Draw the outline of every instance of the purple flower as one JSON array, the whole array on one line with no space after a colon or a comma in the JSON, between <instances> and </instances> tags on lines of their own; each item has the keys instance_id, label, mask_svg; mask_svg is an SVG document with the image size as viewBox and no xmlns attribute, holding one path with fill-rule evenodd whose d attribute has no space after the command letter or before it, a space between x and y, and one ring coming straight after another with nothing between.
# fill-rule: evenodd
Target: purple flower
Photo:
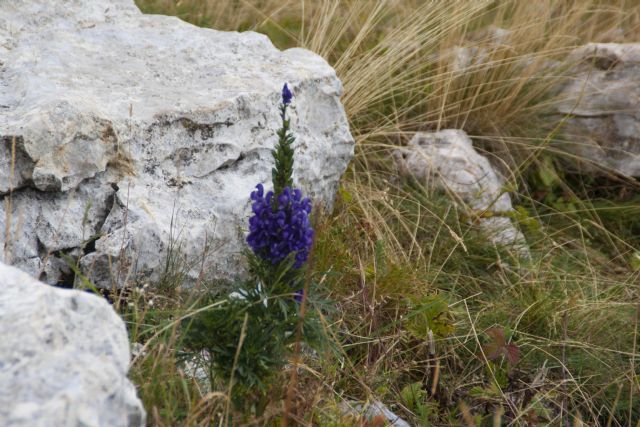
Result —
<instances>
[{"instance_id":1,"label":"purple flower","mask_svg":"<svg viewBox=\"0 0 640 427\"><path fill-rule=\"evenodd\" d=\"M249 218L249 234L247 238L247 242L255 254L275 265L287 258L290 254L294 254L294 268L300 268L307 260L313 241L314 232L309 219L309 215L311 211L311 202L309 198L302 198L301 190L286 187L277 198L277 204L273 191L269 191L265 197L263 184L258 184L255 190L251 194L253 216Z\"/></svg>"},{"instance_id":2,"label":"purple flower","mask_svg":"<svg viewBox=\"0 0 640 427\"><path fill-rule=\"evenodd\" d=\"M282 90L282 101L284 105L286 105L290 104L293 95L289 89L287 84L285 83Z\"/></svg>"},{"instance_id":3,"label":"purple flower","mask_svg":"<svg viewBox=\"0 0 640 427\"><path fill-rule=\"evenodd\" d=\"M303 299L304 291L303 289L299 289L301 290L297 290L294 294L294 300L299 304L301 304Z\"/></svg>"}]
</instances>

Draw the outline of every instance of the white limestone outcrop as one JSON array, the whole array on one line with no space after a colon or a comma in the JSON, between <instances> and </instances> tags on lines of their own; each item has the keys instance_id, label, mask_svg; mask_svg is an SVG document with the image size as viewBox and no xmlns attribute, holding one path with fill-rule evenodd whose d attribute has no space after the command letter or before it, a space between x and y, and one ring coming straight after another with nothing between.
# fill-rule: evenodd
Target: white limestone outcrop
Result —
<instances>
[{"instance_id":1,"label":"white limestone outcrop","mask_svg":"<svg viewBox=\"0 0 640 427\"><path fill-rule=\"evenodd\" d=\"M121 286L130 280L157 280L164 271L166 259L177 254L187 281L205 274L213 278L230 278L242 272L245 224L250 211L249 194L257 183L270 184L273 148L280 123L278 112L281 88L286 81L294 94L291 111L291 126L296 138L295 181L318 206L330 207L341 176L353 154L354 144L340 99L342 87L333 69L320 57L304 49L277 50L264 35L201 29L173 17L142 14L131 0L19 0L0 3L0 199L0 258L52 284L72 279L63 256L79 257L82 272L99 287Z\"/></svg>"}]
</instances>

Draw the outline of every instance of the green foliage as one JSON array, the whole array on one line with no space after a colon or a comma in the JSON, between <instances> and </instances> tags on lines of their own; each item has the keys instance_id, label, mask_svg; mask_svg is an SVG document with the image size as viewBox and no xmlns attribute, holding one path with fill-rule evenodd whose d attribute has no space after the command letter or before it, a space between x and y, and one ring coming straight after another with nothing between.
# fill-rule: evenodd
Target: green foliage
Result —
<instances>
[{"instance_id":1,"label":"green foliage","mask_svg":"<svg viewBox=\"0 0 640 427\"><path fill-rule=\"evenodd\" d=\"M293 183L292 179L294 158L293 156L294 152L292 145L295 140L290 131L290 121L286 116L287 104L282 104L280 108L281 113L282 127L278 130L277 134L279 138L278 142L272 153L275 162L275 166L272 170L272 180L274 188L274 195L279 195L285 187L292 187Z\"/></svg>"},{"instance_id":2,"label":"green foliage","mask_svg":"<svg viewBox=\"0 0 640 427\"><path fill-rule=\"evenodd\" d=\"M517 222L520 226L525 228L528 234L538 234L542 232L542 227L540 223L524 206L520 205L515 205L513 211L509 213L509 216Z\"/></svg>"},{"instance_id":3,"label":"green foliage","mask_svg":"<svg viewBox=\"0 0 640 427\"><path fill-rule=\"evenodd\" d=\"M303 320L299 315L299 305L291 293L281 294L272 291L261 282L248 281L226 298L208 296L198 303L201 310L196 310L197 314L183 321L183 342L186 349L196 353L206 352L211 384L221 384L230 388L232 401L238 410L261 413L269 402L279 395L271 394L278 389L280 372L290 356L298 325L302 320L302 340L318 351L323 351L325 339L321 324L313 311L307 312ZM283 284L275 284L272 289L283 289ZM311 301L307 301L310 306L315 304Z\"/></svg>"},{"instance_id":4,"label":"green foliage","mask_svg":"<svg viewBox=\"0 0 640 427\"><path fill-rule=\"evenodd\" d=\"M631 254L630 259L630 264L633 270L636 271L640 271L640 251L635 251Z\"/></svg>"},{"instance_id":5,"label":"green foliage","mask_svg":"<svg viewBox=\"0 0 640 427\"><path fill-rule=\"evenodd\" d=\"M422 387L424 386L419 382L415 382L405 386L400 393L401 402L412 412L415 413L417 424L421 426L427 427L431 426L438 411L438 404L430 399L427 392Z\"/></svg>"},{"instance_id":6,"label":"green foliage","mask_svg":"<svg viewBox=\"0 0 640 427\"><path fill-rule=\"evenodd\" d=\"M259 257L247 250L244 254L248 264L249 274L257 281L265 284L272 295L285 295L292 297L294 292L302 289L304 285L304 274L306 270L304 266L300 269L293 268L295 254L292 254L281 262L275 265L270 262Z\"/></svg>"},{"instance_id":7,"label":"green foliage","mask_svg":"<svg viewBox=\"0 0 640 427\"><path fill-rule=\"evenodd\" d=\"M209 355L210 380L214 384L222 380L224 384L230 384L232 400L239 410L248 410L252 405L256 405L260 414L268 401L268 394L274 384L274 380L286 362L287 347L295 337L295 330L298 320L296 313L295 301L289 297L275 297L267 292L262 286L253 282L247 282L236 294L226 298L221 306L202 311L192 318L184 321L184 345L193 352L207 351ZM202 301L203 306L211 305L212 300L207 298Z\"/></svg>"},{"instance_id":8,"label":"green foliage","mask_svg":"<svg viewBox=\"0 0 640 427\"><path fill-rule=\"evenodd\" d=\"M415 338L422 339L427 339L429 331L432 331L435 336L443 338L448 336L454 332L454 327L447 302L440 295L425 295L427 296L409 298L409 311L406 317L406 328Z\"/></svg>"}]
</instances>

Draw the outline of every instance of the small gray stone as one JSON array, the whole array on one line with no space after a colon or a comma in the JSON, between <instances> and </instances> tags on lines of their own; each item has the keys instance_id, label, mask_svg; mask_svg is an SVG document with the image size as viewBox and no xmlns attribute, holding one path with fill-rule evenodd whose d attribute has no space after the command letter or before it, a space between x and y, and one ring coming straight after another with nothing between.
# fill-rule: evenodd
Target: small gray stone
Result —
<instances>
[{"instance_id":1,"label":"small gray stone","mask_svg":"<svg viewBox=\"0 0 640 427\"><path fill-rule=\"evenodd\" d=\"M468 35L468 40L465 40L464 45L455 46L440 55L440 59L447 63L449 70L455 74L466 72L485 66L495 53L507 49L512 49L510 43L511 31L493 26L486 28L486 29L474 32Z\"/></svg>"},{"instance_id":2,"label":"small gray stone","mask_svg":"<svg viewBox=\"0 0 640 427\"><path fill-rule=\"evenodd\" d=\"M463 130L448 129L433 133L417 133L405 147L394 152L394 158L401 175L414 178L424 185L433 185L444 190L450 194L453 200L472 214L493 213L491 217L479 219L480 224L494 243L513 248L520 256L529 257L529 250L523 235L512 223L507 214L513 210L509 193L504 191L502 178L493 168L486 157L479 154L474 148L471 140Z\"/></svg>"},{"instance_id":3,"label":"small gray stone","mask_svg":"<svg viewBox=\"0 0 640 427\"><path fill-rule=\"evenodd\" d=\"M411 425L393 412L385 405L381 402L375 400L371 402L363 403L348 401L341 402L340 409L343 414L355 417L364 417L369 421L374 418L380 416L384 417L392 427L411 427Z\"/></svg>"}]
</instances>

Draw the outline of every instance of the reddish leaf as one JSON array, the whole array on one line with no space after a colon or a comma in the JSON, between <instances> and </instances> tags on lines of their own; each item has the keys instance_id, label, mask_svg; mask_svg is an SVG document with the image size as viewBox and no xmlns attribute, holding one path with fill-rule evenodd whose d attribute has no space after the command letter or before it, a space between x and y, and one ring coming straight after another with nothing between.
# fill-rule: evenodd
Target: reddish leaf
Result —
<instances>
[{"instance_id":1,"label":"reddish leaf","mask_svg":"<svg viewBox=\"0 0 640 427\"><path fill-rule=\"evenodd\" d=\"M504 349L504 354L507 361L510 365L514 365L518 363L520 357L520 353L519 348L515 343L511 342L511 343L507 344L505 348Z\"/></svg>"},{"instance_id":2,"label":"reddish leaf","mask_svg":"<svg viewBox=\"0 0 640 427\"><path fill-rule=\"evenodd\" d=\"M511 366L515 364L519 361L520 355L518 346L512 342L507 344L504 329L502 328L495 327L487 330L486 333L490 339L483 347L483 350L487 359L494 360L503 355Z\"/></svg>"},{"instance_id":3,"label":"reddish leaf","mask_svg":"<svg viewBox=\"0 0 640 427\"><path fill-rule=\"evenodd\" d=\"M506 343L504 332L503 328L491 328L486 331L486 333L491 339L482 347L486 357L490 360L495 360L503 354L503 350Z\"/></svg>"}]
</instances>

